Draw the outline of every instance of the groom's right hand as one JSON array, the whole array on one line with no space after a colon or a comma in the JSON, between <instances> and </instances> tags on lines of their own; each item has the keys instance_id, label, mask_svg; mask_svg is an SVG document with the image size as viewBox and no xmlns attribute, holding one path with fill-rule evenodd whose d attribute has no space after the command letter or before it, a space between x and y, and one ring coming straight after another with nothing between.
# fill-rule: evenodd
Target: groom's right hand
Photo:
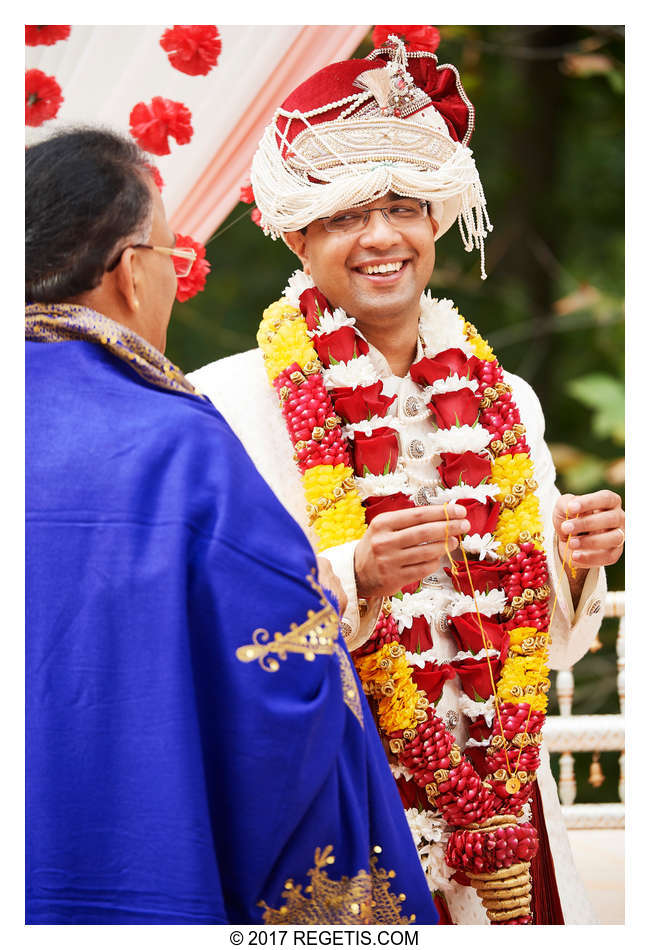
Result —
<instances>
[{"instance_id":1,"label":"groom's right hand","mask_svg":"<svg viewBox=\"0 0 650 950\"><path fill-rule=\"evenodd\" d=\"M376 516L355 549L354 563L358 596L368 599L379 596L388 596L438 570L443 557L459 545L461 535L467 533L471 525L465 518L467 509L457 504L418 507L383 513Z\"/></svg>"}]
</instances>

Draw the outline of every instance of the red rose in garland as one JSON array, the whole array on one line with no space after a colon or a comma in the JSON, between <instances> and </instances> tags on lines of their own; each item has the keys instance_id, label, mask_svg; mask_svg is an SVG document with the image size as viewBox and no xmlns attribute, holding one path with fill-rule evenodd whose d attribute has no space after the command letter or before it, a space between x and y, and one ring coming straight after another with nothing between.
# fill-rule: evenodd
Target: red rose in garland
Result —
<instances>
[{"instance_id":1,"label":"red rose in garland","mask_svg":"<svg viewBox=\"0 0 650 950\"><path fill-rule=\"evenodd\" d=\"M381 394L383 384L380 380L371 385L354 388L350 387L332 391L331 395L337 414L349 423L354 423L369 419L376 415L381 417L385 416L388 409L397 398L397 394L389 398Z\"/></svg>"},{"instance_id":2,"label":"red rose in garland","mask_svg":"<svg viewBox=\"0 0 650 950\"><path fill-rule=\"evenodd\" d=\"M502 587L505 573L502 562L491 564L479 561L468 561L470 578L463 560L456 560L453 573L450 568L445 568L445 572L450 576L456 590L463 594L472 595L472 589L477 592L483 592Z\"/></svg>"},{"instance_id":3,"label":"red rose in garland","mask_svg":"<svg viewBox=\"0 0 650 950\"><path fill-rule=\"evenodd\" d=\"M459 390L442 393L433 396L429 404L434 418L439 428L450 428L454 426L473 425L476 421L478 416L480 399L468 387Z\"/></svg>"},{"instance_id":4,"label":"red rose in garland","mask_svg":"<svg viewBox=\"0 0 650 950\"><path fill-rule=\"evenodd\" d=\"M476 499L459 499L457 503L466 508L466 517L470 524L470 530L468 534L478 534L482 536L487 533L491 534L495 531L500 509L499 501L489 500L484 504Z\"/></svg>"},{"instance_id":5,"label":"red rose in garland","mask_svg":"<svg viewBox=\"0 0 650 950\"><path fill-rule=\"evenodd\" d=\"M426 617L422 616L417 616L412 619L411 628L405 628L400 637L400 642L408 652L425 652L433 647L433 642L431 632L431 626ZM406 593L406 587L402 590Z\"/></svg>"},{"instance_id":6,"label":"red rose in garland","mask_svg":"<svg viewBox=\"0 0 650 950\"><path fill-rule=\"evenodd\" d=\"M460 454L446 453L441 453L441 463L438 467L438 471L446 487L452 487L462 482L475 487L491 476L492 467L490 459L469 451Z\"/></svg>"},{"instance_id":7,"label":"red rose in garland","mask_svg":"<svg viewBox=\"0 0 650 950\"><path fill-rule=\"evenodd\" d=\"M368 345L361 337L357 336L353 327L349 326L344 326L332 332L314 336L312 342L323 365L328 366L335 362L347 362L354 357L367 354L369 350Z\"/></svg>"},{"instance_id":8,"label":"red rose in garland","mask_svg":"<svg viewBox=\"0 0 650 950\"><path fill-rule=\"evenodd\" d=\"M438 354L433 358L424 357L412 366L410 370L410 375L415 382L423 386L428 386L441 379L445 379L452 374L471 379L477 377L483 362L474 356L468 358L463 351L457 348L450 348Z\"/></svg>"},{"instance_id":9,"label":"red rose in garland","mask_svg":"<svg viewBox=\"0 0 650 950\"><path fill-rule=\"evenodd\" d=\"M461 615L448 618L449 628L461 651L466 651L477 653L484 649L485 644L476 613L468 612ZM487 644L497 650L501 650L504 638L508 636L502 625L482 616L481 623Z\"/></svg>"},{"instance_id":10,"label":"red rose in garland","mask_svg":"<svg viewBox=\"0 0 650 950\"><path fill-rule=\"evenodd\" d=\"M205 75L216 65L222 46L218 28L213 25L195 25L191 26L175 26L165 31L160 40L160 45L167 53L170 64L179 71L192 76Z\"/></svg>"},{"instance_id":11,"label":"red rose in garland","mask_svg":"<svg viewBox=\"0 0 650 950\"><path fill-rule=\"evenodd\" d=\"M209 261L205 259L205 247L188 236L176 235L176 247L192 247L197 253L197 257L189 274L185 277L178 277L176 299L180 302L184 302L204 289L207 275L211 268Z\"/></svg>"},{"instance_id":12,"label":"red rose in garland","mask_svg":"<svg viewBox=\"0 0 650 950\"><path fill-rule=\"evenodd\" d=\"M322 315L327 311L331 310L329 303L325 297L316 287L305 289L299 299L301 309L309 331L313 331L317 329Z\"/></svg>"},{"instance_id":13,"label":"red rose in garland","mask_svg":"<svg viewBox=\"0 0 650 950\"><path fill-rule=\"evenodd\" d=\"M492 731L491 726L489 726L483 716L480 716L468 724L468 733L470 737L478 741L490 738Z\"/></svg>"},{"instance_id":14,"label":"red rose in garland","mask_svg":"<svg viewBox=\"0 0 650 950\"><path fill-rule=\"evenodd\" d=\"M413 503L409 497L402 493L395 493L391 495L370 497L365 500L364 504L366 511L366 520L369 525L376 515L391 511L395 511L415 507Z\"/></svg>"},{"instance_id":15,"label":"red rose in garland","mask_svg":"<svg viewBox=\"0 0 650 950\"><path fill-rule=\"evenodd\" d=\"M53 76L48 76L39 69L30 69L25 72L25 125L32 127L37 127L56 116L64 99L61 93L61 88Z\"/></svg>"},{"instance_id":16,"label":"red rose in garland","mask_svg":"<svg viewBox=\"0 0 650 950\"><path fill-rule=\"evenodd\" d=\"M394 34L403 40L409 50L421 50L435 53L440 43L440 34L437 28L429 25L383 26L378 25L373 29L372 41L376 49L385 45L389 35Z\"/></svg>"},{"instance_id":17,"label":"red rose in garland","mask_svg":"<svg viewBox=\"0 0 650 950\"><path fill-rule=\"evenodd\" d=\"M69 37L71 30L70 25L55 25L51 26L29 25L25 25L25 44L28 46L36 46L41 45L50 46Z\"/></svg>"},{"instance_id":18,"label":"red rose in garland","mask_svg":"<svg viewBox=\"0 0 650 950\"><path fill-rule=\"evenodd\" d=\"M191 111L184 105L156 95L148 106L143 101L135 105L130 114L130 132L140 147L149 152L158 155L170 154L169 136L175 139L179 145L188 144L193 134Z\"/></svg>"},{"instance_id":19,"label":"red rose in garland","mask_svg":"<svg viewBox=\"0 0 650 950\"><path fill-rule=\"evenodd\" d=\"M414 665L413 670L413 678L418 688L425 691L429 702L435 704L441 696L444 684L448 679L452 679L456 674L455 669L448 664L438 664L434 662L426 662L424 668Z\"/></svg>"},{"instance_id":20,"label":"red rose in garland","mask_svg":"<svg viewBox=\"0 0 650 950\"><path fill-rule=\"evenodd\" d=\"M355 474L362 476L369 473L377 475L387 474L396 470L399 453L398 439L395 430L384 426L374 430L371 435L367 436L362 432L355 433L353 451Z\"/></svg>"},{"instance_id":21,"label":"red rose in garland","mask_svg":"<svg viewBox=\"0 0 650 950\"><path fill-rule=\"evenodd\" d=\"M503 663L502 656L483 657L479 660L473 659L465 659L451 664L459 677L464 691L472 700L485 701L493 694L492 681L496 684ZM492 672L492 680L488 666L488 659Z\"/></svg>"}]
</instances>

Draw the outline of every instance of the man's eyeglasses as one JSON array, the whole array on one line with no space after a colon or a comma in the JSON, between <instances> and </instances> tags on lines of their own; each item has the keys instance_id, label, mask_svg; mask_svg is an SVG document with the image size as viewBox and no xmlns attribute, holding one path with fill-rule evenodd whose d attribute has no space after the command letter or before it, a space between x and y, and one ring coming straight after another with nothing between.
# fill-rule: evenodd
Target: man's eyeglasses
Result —
<instances>
[{"instance_id":1,"label":"man's eyeglasses","mask_svg":"<svg viewBox=\"0 0 650 950\"><path fill-rule=\"evenodd\" d=\"M411 226L421 221L426 217L428 210L428 202L409 198L396 200L387 206L383 207L364 210L358 209L352 209L340 212L330 217L321 219L325 230L331 233L349 233L360 232L367 226L371 214L376 211L381 212L386 221L397 229Z\"/></svg>"},{"instance_id":2,"label":"man's eyeglasses","mask_svg":"<svg viewBox=\"0 0 650 950\"><path fill-rule=\"evenodd\" d=\"M110 272L116 268L124 252L128 247L150 249L171 256L175 272L177 276L182 278L188 276L197 257L196 251L192 248L156 246L145 244L132 244L127 246L121 250L118 256L115 260L106 270Z\"/></svg>"}]
</instances>

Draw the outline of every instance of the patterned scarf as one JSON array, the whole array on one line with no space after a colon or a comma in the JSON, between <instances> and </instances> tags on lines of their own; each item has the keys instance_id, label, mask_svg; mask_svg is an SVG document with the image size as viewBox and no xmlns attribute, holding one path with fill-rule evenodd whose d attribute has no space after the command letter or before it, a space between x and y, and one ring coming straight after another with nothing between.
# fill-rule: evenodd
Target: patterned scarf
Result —
<instances>
[{"instance_id":1,"label":"patterned scarf","mask_svg":"<svg viewBox=\"0 0 650 950\"><path fill-rule=\"evenodd\" d=\"M83 340L101 345L119 359L125 362L150 384L175 392L183 392L199 395L180 369L154 347L133 331L93 310L82 306L62 303L51 304L36 303L25 306L25 338L32 341L52 343L73 340Z\"/></svg>"}]
</instances>

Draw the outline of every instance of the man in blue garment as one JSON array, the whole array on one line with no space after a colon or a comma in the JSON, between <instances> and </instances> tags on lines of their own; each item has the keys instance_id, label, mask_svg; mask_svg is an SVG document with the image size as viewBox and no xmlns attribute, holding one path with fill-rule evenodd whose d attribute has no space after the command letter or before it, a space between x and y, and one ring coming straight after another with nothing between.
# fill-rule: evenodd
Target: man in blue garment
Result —
<instances>
[{"instance_id":1,"label":"man in blue garment","mask_svg":"<svg viewBox=\"0 0 650 950\"><path fill-rule=\"evenodd\" d=\"M176 243L145 159L132 143L107 132L87 129L62 133L26 151L27 527L27 923L435 923L437 918L385 757L339 631L337 615L317 579L316 559L304 534L274 496L219 413L162 354L179 274L187 273L192 257Z\"/></svg>"}]
</instances>

